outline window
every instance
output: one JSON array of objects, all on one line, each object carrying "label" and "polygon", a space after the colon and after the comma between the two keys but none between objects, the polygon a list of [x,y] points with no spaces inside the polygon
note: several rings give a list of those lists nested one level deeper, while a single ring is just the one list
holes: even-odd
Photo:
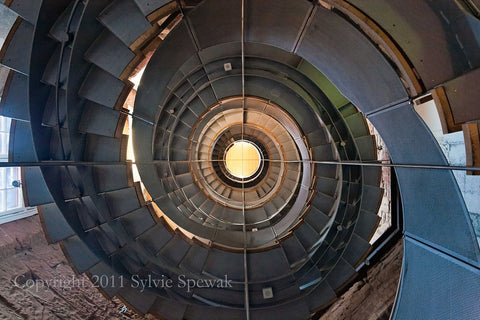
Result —
[{"label": "window", "polygon": [[[19,219],[35,214],[37,212],[35,208],[25,208],[23,201],[22,190],[20,185],[14,186],[14,181],[21,181],[21,169],[18,167],[0,167],[0,224],[3,223]],[[11,119],[0,116],[0,162],[8,162],[8,147]]]}]

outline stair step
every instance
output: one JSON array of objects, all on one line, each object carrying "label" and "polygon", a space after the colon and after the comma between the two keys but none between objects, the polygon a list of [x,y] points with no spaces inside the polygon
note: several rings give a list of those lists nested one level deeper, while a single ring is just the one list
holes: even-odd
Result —
[{"label": "stair step", "polygon": [[42,3],[38,1],[34,0],[14,0],[9,4],[9,8],[16,13],[25,20],[29,22],[33,25],[35,25],[37,20],[40,9]]},{"label": "stair step", "polygon": [[171,2],[170,0],[134,0],[142,12],[144,16],[148,16],[148,15],[162,7]]},{"label": "stair step", "polygon": [[85,54],[85,59],[93,63],[100,68],[106,71],[115,77],[119,79],[125,69],[135,57],[135,53],[130,50],[123,42],[108,30],[105,30],[92,44]]},{"label": "stair step", "polygon": [[262,252],[256,253],[249,253],[247,256],[247,263],[249,270],[249,281],[258,281],[264,282],[274,278],[283,276],[290,271],[290,265],[288,261],[284,256],[282,248],[275,248],[270,250]]},{"label": "stair step", "polygon": [[367,211],[374,213],[377,213],[379,209],[382,200],[383,194],[383,189],[378,187],[365,185],[363,187],[362,200],[362,204],[361,209]]},{"label": "stair step", "polygon": [[[57,19],[51,28],[49,32],[49,36],[61,43],[66,42],[69,40],[68,32],[67,27],[68,21],[74,8],[74,2],[70,2]],[[76,30],[77,25],[79,21],[73,21],[73,18],[69,26],[71,26],[70,30]]]},{"label": "stair step", "polygon": [[81,132],[90,133],[103,136],[120,138],[127,118],[127,115],[118,111],[107,108],[93,102],[87,102],[82,114],[79,124],[78,130]]},{"label": "stair step", "polygon": [[367,166],[362,168],[363,173],[363,177],[362,178],[363,184],[374,186],[379,186],[380,184],[381,179],[382,175],[382,167],[373,167],[375,166],[367,167]]},{"label": "stair step", "polygon": [[373,235],[376,229],[381,218],[374,213],[367,211],[361,210],[355,227],[355,233],[364,239],[369,241]]},{"label": "stair step", "polygon": [[30,120],[28,94],[28,77],[23,74],[11,70],[8,75],[0,102],[0,114],[7,117],[19,120],[28,121]]},{"label": "stair step", "polygon": [[209,253],[203,269],[206,274],[212,275],[218,278],[225,278],[225,270],[228,270],[228,279],[235,281],[244,281],[244,270],[243,266],[244,262],[243,253],[236,253],[223,251],[215,249],[211,249]]},{"label": "stair step", "polygon": [[[103,262],[100,262],[88,270],[91,279],[98,279],[98,287],[104,294],[110,298],[116,296],[121,289],[121,275],[114,271],[113,271],[111,267]],[[100,280],[106,278],[111,280],[112,279],[115,281],[100,281]]]},{"label": "stair step", "polygon": [[55,104],[56,96],[55,88],[51,87],[45,106],[43,113],[42,122],[42,126],[55,127],[62,123],[62,127],[67,127],[66,114],[66,95],[65,90],[59,88],[58,101],[59,99],[58,108],[58,112]]},{"label": "stair step", "polygon": [[338,165],[322,164],[316,164],[315,167],[315,171],[317,176],[325,177],[333,179],[338,179],[341,169],[342,168]]},{"label": "stair step", "polygon": [[358,109],[351,103],[348,103],[343,106],[339,108],[339,110],[344,118],[351,116],[357,113],[359,113]]},{"label": "stair step", "polygon": [[376,145],[375,136],[369,135],[368,136],[364,136],[359,138],[356,138],[355,141],[357,145],[360,156],[363,161],[376,160],[377,158],[377,152]]},{"label": "stair step", "polygon": [[302,245],[306,250],[308,250],[313,246],[311,245],[315,244],[319,237],[319,234],[307,223],[303,222],[299,228],[294,232],[295,236],[298,238]]},{"label": "stair step", "polygon": [[305,218],[306,221],[315,229],[317,233],[320,233],[327,224],[329,222],[329,218],[326,214],[314,207],[311,207],[311,208]]},{"label": "stair step", "polygon": [[323,145],[317,146],[312,148],[313,152],[314,160],[319,161],[332,161],[336,160],[334,156],[333,148],[332,144],[326,144],[328,145]]},{"label": "stair step", "polygon": [[133,85],[131,82],[124,82],[116,78],[105,71],[95,66],[92,66],[79,90],[79,95],[89,100],[97,103],[106,107],[118,110],[122,107],[125,100]]},{"label": "stair step", "polygon": [[368,242],[359,236],[353,233],[352,237],[346,248],[342,257],[351,265],[355,267],[370,250],[371,246]]},{"label": "stair step", "polygon": [[87,245],[84,241],[77,236],[74,236],[69,238],[62,241],[61,246],[65,253],[69,258],[75,271],[80,274],[88,270],[101,261],[97,256]]},{"label": "stair step", "polygon": [[334,290],[331,287],[327,281],[323,281],[317,286],[316,286],[314,290],[310,292],[307,298],[309,304],[309,308],[312,312],[316,311],[323,306],[328,304],[336,299],[336,295]]},{"label": "stair step", "polygon": [[315,191],[316,190],[324,194],[334,197],[340,190],[341,184],[340,186],[339,180],[335,179],[328,178],[322,177],[317,177],[317,182],[315,187]]},{"label": "stair step", "polygon": [[59,62],[61,53],[61,46],[62,45],[58,44],[55,49],[49,60],[42,76],[42,82],[49,85],[54,86],[61,85],[65,84],[68,76],[69,63],[71,55],[71,47],[65,47],[62,57],[61,70],[60,75],[58,75]]},{"label": "stair step", "polygon": [[23,194],[25,206],[36,206],[44,204],[52,203],[53,199],[47,186],[40,168],[38,167],[26,167],[22,169],[22,180]]},{"label": "stair step", "polygon": [[366,136],[370,134],[366,121],[362,113],[355,113],[345,118],[345,121],[352,134],[355,138]]},{"label": "stair step", "polygon": [[175,235],[164,247],[160,252],[159,255],[166,259],[174,266],[178,266],[187,253],[191,246],[182,239],[182,238],[177,235]]},{"label": "stair step", "polygon": [[121,218],[121,220],[127,232],[134,238],[136,238],[151,228],[156,225],[156,222],[153,218],[148,208],[147,207],[143,207],[136,210]]},{"label": "stair step", "polygon": [[206,261],[208,254],[208,249],[202,247],[197,245],[192,245],[185,256],[179,265],[181,268],[193,273],[200,274]]},{"label": "stair step", "polygon": [[311,287],[319,283],[323,278],[322,273],[315,267],[310,267],[308,271],[300,277],[297,281],[298,284],[301,291],[302,290],[311,289]]},{"label": "stair step", "polygon": [[[100,22],[104,25],[118,38],[127,46],[129,47],[144,33],[152,27],[139,8],[133,0],[115,0],[106,9],[102,11],[98,18]],[[128,12],[128,16],[124,14]]]},{"label": "stair step", "polygon": [[328,144],[330,143],[329,138],[326,134],[325,129],[322,127],[315,130],[307,135],[307,138],[309,142],[312,147]]},{"label": "stair step", "polygon": [[36,152],[33,143],[33,138],[31,128],[29,123],[23,121],[11,120],[10,132],[9,155],[9,162],[36,162],[37,160]]},{"label": "stair step", "polygon": [[313,206],[322,212],[330,216],[332,213],[332,209],[334,209],[335,199],[328,195],[318,192],[317,191],[313,199],[312,204]]},{"label": "stair step", "polygon": [[161,224],[157,224],[156,226],[140,236],[138,241],[145,246],[152,255],[157,255],[160,251],[173,237],[173,235],[170,230],[167,230],[165,226]]},{"label": "stair step", "polygon": [[47,239],[50,244],[59,242],[59,241],[75,236],[75,231],[71,228],[69,223],[66,220],[62,212],[55,203],[50,203],[39,206],[39,213],[42,225],[46,233]]},{"label": "stair step", "polygon": [[285,239],[281,244],[281,245],[290,264],[291,265],[293,265],[304,259],[307,255],[305,248],[295,235],[293,235]]},{"label": "stair step", "polygon": [[108,205],[109,212],[112,217],[119,217],[127,213],[135,210],[140,208],[140,203],[137,194],[136,188],[132,187],[110,192],[104,194],[105,199]]},{"label": "stair step", "polygon": [[340,258],[333,270],[329,273],[326,279],[333,290],[337,290],[344,286],[347,281],[355,276],[356,272],[354,268],[346,261],[342,258]]},{"label": "stair step", "polygon": [[128,136],[123,135],[121,139],[96,135],[92,134],[88,134],[87,136],[84,157],[86,161],[100,162],[105,161],[121,161],[124,159],[126,152],[126,145],[128,141]]},{"label": "stair step", "polygon": [[131,285],[125,285],[119,290],[118,296],[122,298],[127,304],[143,314],[147,314],[154,304],[156,300],[157,295],[150,291],[150,290],[142,292],[140,295],[138,289],[133,288]]},{"label": "stair step", "polygon": [[30,63],[30,59],[34,30],[34,26],[29,22],[20,18],[17,18],[5,41],[4,45],[5,51],[0,50],[0,63],[7,67],[25,75],[29,75]]}]

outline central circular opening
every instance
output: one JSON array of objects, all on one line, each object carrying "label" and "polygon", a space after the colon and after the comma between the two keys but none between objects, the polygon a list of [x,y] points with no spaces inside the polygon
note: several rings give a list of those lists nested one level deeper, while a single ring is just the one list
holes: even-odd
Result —
[{"label": "central circular opening", "polygon": [[253,175],[259,169],[261,161],[260,153],[258,149],[252,142],[244,140],[234,142],[226,151],[225,154],[225,166],[230,174],[231,174],[237,178],[247,178]]}]

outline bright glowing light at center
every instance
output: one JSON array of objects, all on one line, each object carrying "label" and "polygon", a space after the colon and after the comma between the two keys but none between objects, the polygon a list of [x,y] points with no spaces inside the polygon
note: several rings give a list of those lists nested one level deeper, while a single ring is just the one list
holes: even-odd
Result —
[{"label": "bright glowing light at center", "polygon": [[238,178],[246,178],[251,176],[259,169],[260,165],[261,157],[258,149],[251,143],[247,141],[238,141],[233,144],[227,151],[225,155],[225,164],[228,171],[234,176]]}]

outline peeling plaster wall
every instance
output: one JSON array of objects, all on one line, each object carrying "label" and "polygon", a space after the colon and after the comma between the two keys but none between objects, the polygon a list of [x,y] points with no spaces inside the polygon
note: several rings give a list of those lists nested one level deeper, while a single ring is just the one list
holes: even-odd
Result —
[{"label": "peeling plaster wall", "polygon": [[[106,319],[153,319],[149,316],[145,317],[137,315],[131,310],[126,310],[122,313],[123,303],[116,298],[111,301],[103,296],[93,285],[85,275],[78,275],[71,269],[58,245],[48,245],[45,240],[38,216],[33,216],[28,218],[0,225],[0,319]],[[42,285],[42,281],[50,281],[51,288]],[[75,280],[74,285],[67,285],[65,280],[70,281]],[[35,286],[28,288],[34,282],[39,284],[37,289]]]},{"label": "peeling plaster wall", "polygon": [[334,303],[319,320],[388,320],[392,309],[396,294],[401,269],[403,248],[401,239],[382,259],[380,262],[370,268],[364,278],[357,282]]},{"label": "peeling plaster wall", "polygon": [[[463,196],[473,224],[479,245],[480,245],[480,176],[467,175],[465,171],[460,171],[454,170],[453,172]],[[446,157],[450,165],[459,166],[466,166],[466,161],[465,146],[463,132],[457,132],[436,137],[442,150]]]}]

